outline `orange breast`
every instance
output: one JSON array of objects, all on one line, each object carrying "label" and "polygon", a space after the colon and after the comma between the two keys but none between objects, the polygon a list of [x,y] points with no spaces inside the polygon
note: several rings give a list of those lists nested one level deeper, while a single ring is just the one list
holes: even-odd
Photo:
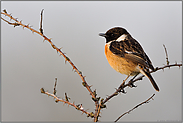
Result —
[{"label": "orange breast", "polygon": [[118,72],[122,73],[120,74],[125,74],[127,75],[132,74],[130,75],[135,75],[140,72],[138,68],[137,70],[137,64],[136,64],[131,61],[127,59],[124,58],[126,57],[121,57],[114,54],[109,50],[109,44],[106,44],[105,47],[105,54],[109,64],[110,64],[110,66]]}]

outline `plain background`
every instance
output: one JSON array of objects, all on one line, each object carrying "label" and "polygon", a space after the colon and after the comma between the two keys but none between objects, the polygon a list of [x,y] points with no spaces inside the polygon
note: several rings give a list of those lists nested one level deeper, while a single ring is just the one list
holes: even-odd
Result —
[{"label": "plain background", "polygon": [[[19,1],[15,2],[9,1],[1,3],[1,10],[6,9],[8,13],[12,13],[12,16],[22,20],[23,23],[32,25],[34,29],[39,30],[40,18],[40,12],[44,8],[43,21],[44,34],[50,38],[57,47],[62,47],[63,52],[70,58],[86,78],[87,83],[92,86],[92,90],[96,89],[99,97],[104,98],[108,95],[112,94],[126,76],[119,73],[112,69],[105,58],[104,51],[105,39],[98,36],[98,33],[105,32],[112,27],[119,26],[126,28],[133,37],[141,44],[153,63],[154,67],[159,67],[166,64],[165,53],[163,46],[165,43],[168,53],[170,64],[174,64],[175,62],[182,63],[182,1],[142,1],[112,1],[75,1],[46,2],[40,1],[25,2]],[[83,104],[84,109],[88,109],[89,112],[94,111],[94,104],[87,90],[82,86],[80,78],[77,73],[73,72],[69,63],[65,63],[63,57],[56,53],[47,41],[44,42],[42,37],[28,30],[21,27],[14,27],[9,25],[1,20],[1,101],[1,120],[4,121],[65,121],[92,121],[92,119],[71,107],[60,103],[55,103],[53,98],[40,93],[40,88],[44,87],[44,89],[53,92],[53,88],[55,77],[58,77],[57,94],[60,98],[64,98],[65,91],[75,104]],[[123,113],[131,109],[136,105],[149,98],[152,94],[156,94],[153,101],[136,109],[131,113],[124,116],[120,121],[151,121],[155,122],[160,121],[169,121],[173,122],[182,120],[182,78],[182,68],[172,67],[152,74],[160,88],[160,92],[156,92],[147,78],[136,83],[137,88],[126,88],[127,94],[120,94],[107,103],[107,109],[102,109],[101,114],[100,121],[114,121]],[[0,15],[8,20],[4,15]]]}]

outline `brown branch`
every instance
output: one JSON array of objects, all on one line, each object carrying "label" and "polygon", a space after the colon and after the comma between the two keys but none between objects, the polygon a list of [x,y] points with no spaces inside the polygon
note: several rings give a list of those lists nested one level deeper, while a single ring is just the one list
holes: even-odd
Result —
[{"label": "brown branch", "polygon": [[92,117],[93,119],[93,115],[92,111],[91,113],[86,111],[86,109],[85,111],[83,107],[82,109],[79,105],[75,105],[74,102],[72,103],[66,100],[61,99],[55,95],[51,93],[45,91],[44,88],[39,89],[41,90],[41,93],[45,94],[54,98],[56,103],[60,102],[64,102],[62,103],[67,104],[74,107],[78,110],[83,111],[81,112],[87,114],[87,117]]},{"label": "brown branch", "polygon": [[81,71],[78,70],[78,69],[70,59],[68,56],[67,57],[63,51],[62,52],[60,47],[59,49],[56,45],[55,47],[54,43],[50,40],[52,39],[50,39],[40,32],[36,30],[29,26],[29,24],[27,25],[23,24],[22,21],[19,21],[12,16],[6,12],[1,12],[1,14],[2,14],[9,17],[10,19],[15,21],[17,23],[11,23],[6,20],[5,19],[1,17],[1,19],[11,25],[18,26],[20,25],[21,26],[24,28],[26,28],[33,32],[34,34],[34,32],[41,36],[50,43],[53,49],[54,49],[64,57],[66,61],[70,63],[70,64],[80,77],[83,82],[82,83],[85,88],[86,86],[86,88],[89,92],[93,99],[94,98],[96,97],[94,96],[92,91],[90,87],[92,87],[87,84],[87,83],[84,76],[83,76]]},{"label": "brown branch", "polygon": [[41,14],[41,18],[40,25],[40,29],[39,29],[42,34],[43,34],[42,22],[43,18],[42,20],[43,16],[43,10],[45,9],[42,9]]},{"label": "brown branch", "polygon": [[56,91],[57,93],[56,88],[57,82],[57,78],[55,78],[54,90],[53,88],[54,91],[53,92],[54,95],[56,95]]},{"label": "brown branch", "polygon": [[[120,92],[125,93],[124,88],[128,86],[131,87],[136,87],[133,85],[136,81],[143,80],[141,79],[145,76],[143,75],[141,75],[141,76],[135,79],[131,79],[127,84],[123,85],[121,84],[118,88],[117,90],[116,88],[116,91],[105,99],[104,102],[105,103],[113,97],[118,95]],[[182,67],[182,64],[180,64],[174,63],[176,64],[167,65],[160,67],[156,67],[155,71],[150,71],[150,73],[156,72],[156,71],[160,70],[164,70],[166,68],[175,67],[173,66],[178,66],[180,68],[181,65]]]},{"label": "brown branch", "polygon": [[135,109],[142,105],[146,103],[150,103],[148,102],[152,99],[153,101],[153,97],[156,95],[154,93],[152,96],[145,101],[135,106],[135,107],[128,111],[124,113],[113,122],[116,122],[122,117],[127,114],[128,114]]},{"label": "brown branch", "polygon": [[168,55],[165,45],[163,43],[164,50],[165,48],[166,60],[168,66],[169,64]]}]

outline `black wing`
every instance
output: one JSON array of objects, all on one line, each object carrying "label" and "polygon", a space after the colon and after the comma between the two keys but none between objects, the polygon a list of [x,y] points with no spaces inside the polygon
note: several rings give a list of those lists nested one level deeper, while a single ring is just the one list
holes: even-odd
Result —
[{"label": "black wing", "polygon": [[111,51],[113,53],[121,57],[124,57],[138,64],[142,64],[142,65],[147,67],[153,70],[154,70],[154,67],[153,67],[151,62],[147,55],[146,54],[141,46],[135,39],[131,38],[130,39],[122,41],[115,41],[111,42],[111,44],[109,48]]}]

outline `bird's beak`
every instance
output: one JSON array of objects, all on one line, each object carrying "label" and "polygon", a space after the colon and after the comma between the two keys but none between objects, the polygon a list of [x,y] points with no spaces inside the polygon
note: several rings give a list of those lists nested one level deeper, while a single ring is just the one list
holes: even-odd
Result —
[{"label": "bird's beak", "polygon": [[106,37],[106,34],[104,33],[99,33],[99,36]]}]

